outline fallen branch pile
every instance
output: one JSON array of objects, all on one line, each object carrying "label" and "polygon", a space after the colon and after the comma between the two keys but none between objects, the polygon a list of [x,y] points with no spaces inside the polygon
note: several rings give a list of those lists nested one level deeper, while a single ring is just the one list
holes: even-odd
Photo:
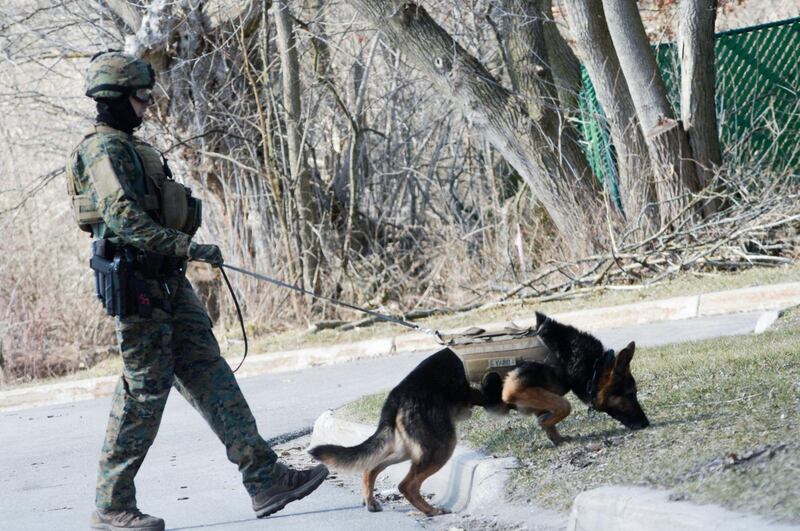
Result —
[{"label": "fallen branch pile", "polygon": [[[720,183],[719,189],[735,191],[724,194],[706,192],[694,196],[686,208],[695,209],[708,201],[721,200],[728,206],[714,215],[701,219],[687,219],[678,226],[674,224],[638,242],[628,233],[606,253],[589,256],[570,262],[549,262],[531,278],[513,287],[487,289],[477,297],[478,302],[458,307],[419,309],[398,316],[408,320],[420,319],[436,314],[444,315],[507,304],[516,301],[545,302],[583,297],[606,290],[636,290],[646,288],[685,271],[708,272],[735,271],[755,267],[771,267],[792,264],[800,255],[800,184],[796,176],[786,176],[766,185],[750,180]],[[339,321],[311,329],[334,328],[343,331],[374,324],[377,320],[372,317],[353,322]],[[682,219],[682,212],[675,219]]]},{"label": "fallen branch pile", "polygon": [[[619,245],[605,254],[590,256],[571,263],[555,263],[542,270],[534,277],[505,292],[499,300],[534,297],[539,298],[569,298],[601,289],[634,289],[643,288],[671,277],[682,271],[733,271],[756,267],[768,267],[790,264],[800,255],[800,202],[800,189],[794,176],[774,182],[755,193],[749,193],[747,187],[727,184],[726,189],[737,189],[737,194],[720,197],[728,204],[727,208],[702,220],[686,221],[683,225],[671,230],[665,229],[642,241]],[[718,194],[703,193],[694,197],[689,208],[716,198],[720,198]]]}]

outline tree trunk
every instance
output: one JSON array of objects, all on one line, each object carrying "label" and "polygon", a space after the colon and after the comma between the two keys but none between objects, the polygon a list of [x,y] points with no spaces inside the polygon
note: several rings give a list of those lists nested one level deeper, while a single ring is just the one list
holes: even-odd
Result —
[{"label": "tree trunk", "polygon": [[295,200],[297,204],[300,226],[301,257],[303,272],[303,285],[314,292],[317,288],[318,277],[317,272],[319,246],[315,234],[314,229],[317,224],[309,171],[305,159],[303,145],[303,135],[301,123],[301,110],[299,68],[298,56],[291,17],[286,0],[279,0],[275,5],[274,15],[276,20],[277,40],[281,61],[283,84],[283,103],[285,108],[290,171],[295,186]]},{"label": "tree trunk", "polygon": [[544,206],[564,239],[571,244],[571,252],[575,254],[601,249],[604,230],[597,222],[598,216],[604,216],[603,207],[598,197],[595,179],[582,156],[578,157],[547,136],[540,125],[530,118],[523,100],[501,86],[482,65],[451,38],[449,34],[434,22],[423,8],[410,2],[386,0],[349,0],[359,13],[377,26],[402,53],[433,82],[438,90],[456,103],[475,126],[521,175]]},{"label": "tree trunk", "polygon": [[512,86],[524,99],[529,116],[540,124],[548,135],[554,132],[558,121],[558,106],[557,97],[548,61],[541,7],[542,0],[501,0],[502,10],[501,27]]},{"label": "tree trunk", "polygon": [[[681,0],[679,9],[678,47],[681,63],[681,117],[689,139],[699,183],[701,187],[706,187],[713,181],[714,167],[721,163],[721,150],[718,136],[715,97],[714,29],[716,16],[717,0]],[[717,205],[709,204],[707,210],[716,211]]]},{"label": "tree trunk", "polygon": [[592,175],[578,140],[579,134],[568,120],[560,104],[557,90],[553,79],[548,52],[545,25],[546,21],[544,13],[545,0],[502,0],[501,4],[504,12],[502,22],[509,72],[514,88],[524,100],[529,116],[538,123],[546,137],[557,144],[569,159],[583,166],[575,168],[581,175]]},{"label": "tree trunk", "polygon": [[304,14],[310,18],[307,28],[311,35],[312,55],[312,71],[315,77],[321,80],[328,79],[331,75],[331,57],[324,17],[324,0],[304,0]]},{"label": "tree trunk", "polygon": [[647,234],[659,225],[655,190],[650,179],[651,171],[646,143],[640,127],[635,108],[622,71],[606,22],[602,0],[563,0],[566,9],[565,16],[576,42],[577,48],[590,77],[598,100],[603,109],[608,123],[612,141],[616,150],[621,200],[628,223],[640,225]]},{"label": "tree trunk", "polygon": [[544,23],[544,34],[548,58],[562,112],[570,116],[577,114],[579,105],[578,96],[581,84],[580,62],[571,48],[559,30],[553,18],[552,5],[552,0],[543,0],[542,10],[545,18]]},{"label": "tree trunk", "polygon": [[656,179],[656,187],[662,224],[669,224],[691,214],[686,207],[690,200],[688,193],[699,189],[685,132],[681,124],[675,119],[667,97],[666,87],[661,76],[646,34],[635,0],[603,0],[603,5],[610,34],[648,145]]}]

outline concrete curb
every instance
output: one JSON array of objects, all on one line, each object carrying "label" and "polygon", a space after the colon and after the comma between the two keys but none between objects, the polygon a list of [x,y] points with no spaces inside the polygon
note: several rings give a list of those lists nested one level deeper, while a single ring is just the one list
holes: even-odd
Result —
[{"label": "concrete curb", "polygon": [[677,529],[688,531],[750,531],[754,530],[773,531],[800,530],[800,526],[796,526],[776,523],[759,516],[734,512],[712,504],[700,505],[685,501],[670,501],[668,491],[659,491],[642,487],[620,486],[607,486],[584,492],[575,497],[566,531],[638,531],[645,529],[652,531],[673,531]]},{"label": "concrete curb", "polygon": [[[794,305],[800,305],[800,281],[717,292],[556,314],[552,315],[561,321],[589,331],[594,331],[631,325],[758,310],[778,312]],[[244,377],[273,372],[297,370],[316,365],[340,363],[365,358],[382,356],[393,353],[437,348],[439,344],[431,337],[422,333],[412,332],[386,338],[380,338],[351,343],[313,347],[250,356],[237,374]],[[10,411],[33,407],[63,403],[106,396],[112,393],[117,377],[103,377],[35,386],[0,392],[0,411]],[[501,330],[508,322],[471,325],[490,330]],[[532,318],[515,322],[520,326],[532,326],[536,320]],[[771,323],[763,322],[758,331],[762,331]],[[453,334],[464,329],[442,331]]]},{"label": "concrete curb", "polygon": [[396,352],[395,338],[379,338],[353,343],[348,343],[319,346],[249,356],[236,375],[244,377],[273,372],[291,371],[319,365],[326,365],[361,359],[385,356]]},{"label": "concrete curb", "polygon": [[76,401],[94,399],[112,394],[120,376],[102,377],[28,387],[0,392],[0,412],[12,411],[26,408],[67,403]]},{"label": "concrete curb", "polygon": [[[512,470],[518,467],[515,458],[495,458],[458,445],[451,458],[443,468],[424,482],[422,488],[422,493],[433,495],[432,504],[444,507],[454,512],[470,511],[503,502],[505,487]],[[325,443],[352,446],[360,443],[374,433],[376,427],[336,418],[332,411],[326,411],[315,421],[310,443],[311,446]],[[406,462],[388,467],[381,475],[396,487],[408,472],[410,463]]]},{"label": "concrete curb", "polygon": [[[781,311],[793,306],[800,305],[800,282],[761,286],[664,299],[600,308],[596,308],[553,314],[551,316],[567,324],[589,331],[595,331],[626,326],[752,311]],[[437,343],[429,336],[417,332],[404,334],[395,338],[395,346],[398,351],[417,350],[436,347]],[[503,321],[494,323],[475,325],[490,331],[503,329],[508,323]],[[519,327],[535,326],[535,316],[529,319],[514,321]],[[455,333],[464,329],[442,331],[448,333]]]}]

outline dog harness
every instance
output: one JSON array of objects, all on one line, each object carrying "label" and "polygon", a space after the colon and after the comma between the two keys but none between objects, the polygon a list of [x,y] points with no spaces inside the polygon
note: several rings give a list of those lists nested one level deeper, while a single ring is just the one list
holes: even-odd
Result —
[{"label": "dog harness", "polygon": [[492,332],[476,327],[471,328],[459,334],[442,335],[442,343],[452,349],[459,357],[464,365],[468,380],[474,383],[480,383],[485,375],[494,372],[502,377],[524,362],[535,362],[542,363],[555,367],[561,367],[558,358],[540,339],[535,327],[521,328],[512,324],[499,331]]},{"label": "dog harness", "polygon": [[587,394],[589,398],[588,410],[591,414],[595,409],[595,400],[598,389],[597,384],[603,369],[615,359],[615,352],[612,348],[605,352],[603,356],[597,358],[594,364],[592,377],[587,384]]}]

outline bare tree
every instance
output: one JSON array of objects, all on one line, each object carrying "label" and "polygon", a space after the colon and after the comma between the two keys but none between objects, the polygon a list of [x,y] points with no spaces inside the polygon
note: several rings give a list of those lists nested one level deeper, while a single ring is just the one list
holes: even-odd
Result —
[{"label": "bare tree", "polygon": [[680,122],[675,117],[667,97],[666,87],[659,71],[642,22],[635,0],[602,0],[606,21],[650,152],[656,180],[656,187],[662,224],[673,223],[693,214],[688,207],[690,200],[689,193],[699,191],[699,186],[686,134]]},{"label": "bare tree", "polygon": [[538,122],[549,136],[557,133],[560,109],[547,51],[544,28],[544,17],[540,0],[502,0],[500,4],[502,10],[501,25],[509,73],[514,90],[520,94],[525,101],[529,116]]},{"label": "bare tree", "polygon": [[566,114],[575,113],[579,106],[578,97],[581,85],[581,78],[580,63],[577,57],[557,27],[553,14],[553,0],[543,0],[541,10],[545,18],[544,23],[544,33],[547,53],[561,108]]},{"label": "bare tree", "polygon": [[704,187],[711,183],[714,171],[721,163],[721,152],[717,127],[715,91],[714,31],[716,16],[717,0],[681,0],[679,7],[678,46],[681,68],[681,117],[688,136],[700,185]]},{"label": "bare tree", "polygon": [[301,250],[300,254],[304,285],[311,290],[316,291],[318,287],[318,257],[319,247],[315,231],[318,224],[315,205],[313,201],[310,177],[303,146],[304,136],[302,124],[300,69],[293,22],[286,0],[278,0],[274,6],[279,50],[281,59],[283,86],[283,102],[286,114],[286,131],[288,150],[288,158],[292,180],[295,184],[295,194],[300,226],[299,237]]},{"label": "bare tree", "polygon": [[422,70],[441,91],[454,101],[501,154],[521,175],[544,206],[562,236],[573,244],[573,251],[577,254],[602,247],[603,229],[594,222],[605,211],[597,192],[597,181],[590,171],[583,155],[549,136],[543,126],[530,117],[525,101],[506,89],[472,56],[451,38],[449,34],[430,17],[425,9],[413,3],[384,0],[350,0],[352,5],[383,32],[391,43],[405,54],[414,65]]},{"label": "bare tree", "polygon": [[640,214],[644,214],[640,224],[648,232],[659,225],[656,196],[652,181],[647,147],[630,93],[606,21],[602,0],[562,0],[566,8],[565,16],[575,40],[576,46],[591,79],[599,102],[602,107],[608,122],[612,141],[616,151],[622,205],[629,222],[634,222]]}]

